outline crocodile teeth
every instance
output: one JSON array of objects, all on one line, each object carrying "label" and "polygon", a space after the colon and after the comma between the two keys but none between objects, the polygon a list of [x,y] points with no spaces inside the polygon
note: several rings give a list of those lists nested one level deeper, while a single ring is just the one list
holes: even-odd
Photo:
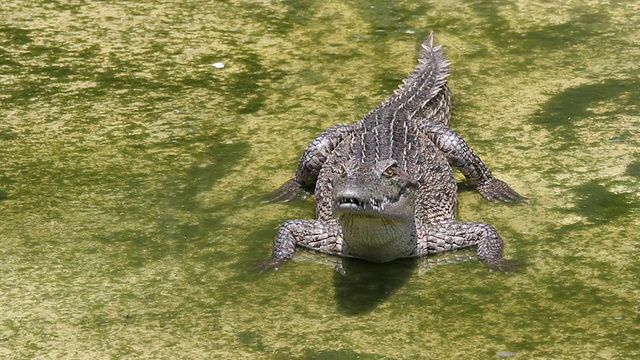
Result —
[{"label": "crocodile teeth", "polygon": [[359,207],[363,207],[364,205],[362,202],[354,198],[345,198],[338,200],[338,202],[340,205],[345,204],[353,204],[359,206]]}]

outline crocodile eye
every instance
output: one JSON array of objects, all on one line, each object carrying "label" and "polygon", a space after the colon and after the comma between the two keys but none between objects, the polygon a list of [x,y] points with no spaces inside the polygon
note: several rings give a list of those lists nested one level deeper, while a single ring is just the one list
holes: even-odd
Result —
[{"label": "crocodile eye", "polygon": [[347,170],[344,164],[340,164],[339,170],[338,171],[338,175],[342,176],[342,175],[346,174]]},{"label": "crocodile eye", "polygon": [[384,176],[388,178],[390,178],[394,176],[395,175],[395,171],[394,171],[393,167],[388,167],[388,168],[384,170],[383,175]]}]

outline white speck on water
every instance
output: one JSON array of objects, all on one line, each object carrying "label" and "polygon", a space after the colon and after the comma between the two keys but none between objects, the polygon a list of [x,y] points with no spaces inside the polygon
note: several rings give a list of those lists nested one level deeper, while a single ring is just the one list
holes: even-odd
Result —
[{"label": "white speck on water", "polygon": [[215,62],[217,63],[213,63],[212,66],[219,69],[222,68],[226,67],[225,66],[224,62]]},{"label": "white speck on water", "polygon": [[621,320],[624,318],[621,316],[614,316],[613,318],[616,320]]},{"label": "white speck on water", "polygon": [[412,29],[409,29],[404,32],[407,34],[415,34],[416,32],[416,31]]},{"label": "white speck on water", "polygon": [[583,220],[582,217],[581,217],[577,215],[570,215],[558,220],[557,221],[557,222],[562,225],[566,226],[575,224],[580,222]]}]

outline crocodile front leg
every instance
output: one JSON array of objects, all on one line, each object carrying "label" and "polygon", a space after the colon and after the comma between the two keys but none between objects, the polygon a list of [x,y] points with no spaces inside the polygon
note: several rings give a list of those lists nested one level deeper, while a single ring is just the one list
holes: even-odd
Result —
[{"label": "crocodile front leg", "polygon": [[527,199],[519,194],[503,181],[494,177],[491,172],[483,162],[477,155],[468,145],[461,136],[441,122],[429,121],[423,121],[419,126],[431,140],[445,155],[450,164],[460,170],[473,186],[475,186],[482,196],[491,201],[496,200],[508,202],[525,202]]},{"label": "crocodile front leg", "polygon": [[338,124],[327,129],[313,140],[305,150],[299,162],[295,176],[284,184],[269,196],[269,201],[289,201],[298,198],[304,198],[313,192],[321,169],[328,157],[346,135],[352,132],[353,125]]},{"label": "crocodile front leg", "polygon": [[262,262],[258,267],[263,270],[270,269],[278,269],[281,265],[292,257],[295,251],[295,246],[300,246],[324,253],[341,256],[347,256],[347,248],[343,242],[342,231],[335,219],[327,222],[316,220],[295,220],[289,220],[282,224],[273,243],[272,254],[270,258]]},{"label": "crocodile front leg", "polygon": [[443,223],[417,228],[417,244],[415,252],[415,256],[420,256],[432,253],[439,253],[465,247],[473,246],[477,245],[477,257],[484,261],[490,270],[495,270],[505,272],[514,270],[517,266],[515,261],[502,258],[503,246],[503,241],[494,227],[486,223],[472,222],[462,222],[451,220]]}]

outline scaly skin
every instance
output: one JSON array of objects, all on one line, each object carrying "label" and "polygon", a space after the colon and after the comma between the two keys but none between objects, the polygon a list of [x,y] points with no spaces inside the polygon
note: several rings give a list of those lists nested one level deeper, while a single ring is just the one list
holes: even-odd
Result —
[{"label": "scaly skin", "polygon": [[449,65],[440,46],[433,46],[433,33],[422,45],[417,66],[390,97],[354,124],[332,126],[312,141],[303,154],[295,176],[274,193],[272,199],[287,201],[297,197],[305,197],[315,189],[317,220],[290,220],[282,224],[274,241],[272,256],[261,264],[262,268],[277,268],[293,256],[296,245],[343,257],[355,257],[377,262],[389,261],[404,257],[416,257],[477,245],[477,255],[492,270],[509,271],[514,263],[502,257],[503,243],[495,228],[488,224],[456,221],[457,189],[452,167],[458,168],[485,199],[512,202],[521,202],[527,200],[494,175],[459,135],[449,127],[451,103],[447,81]]}]

